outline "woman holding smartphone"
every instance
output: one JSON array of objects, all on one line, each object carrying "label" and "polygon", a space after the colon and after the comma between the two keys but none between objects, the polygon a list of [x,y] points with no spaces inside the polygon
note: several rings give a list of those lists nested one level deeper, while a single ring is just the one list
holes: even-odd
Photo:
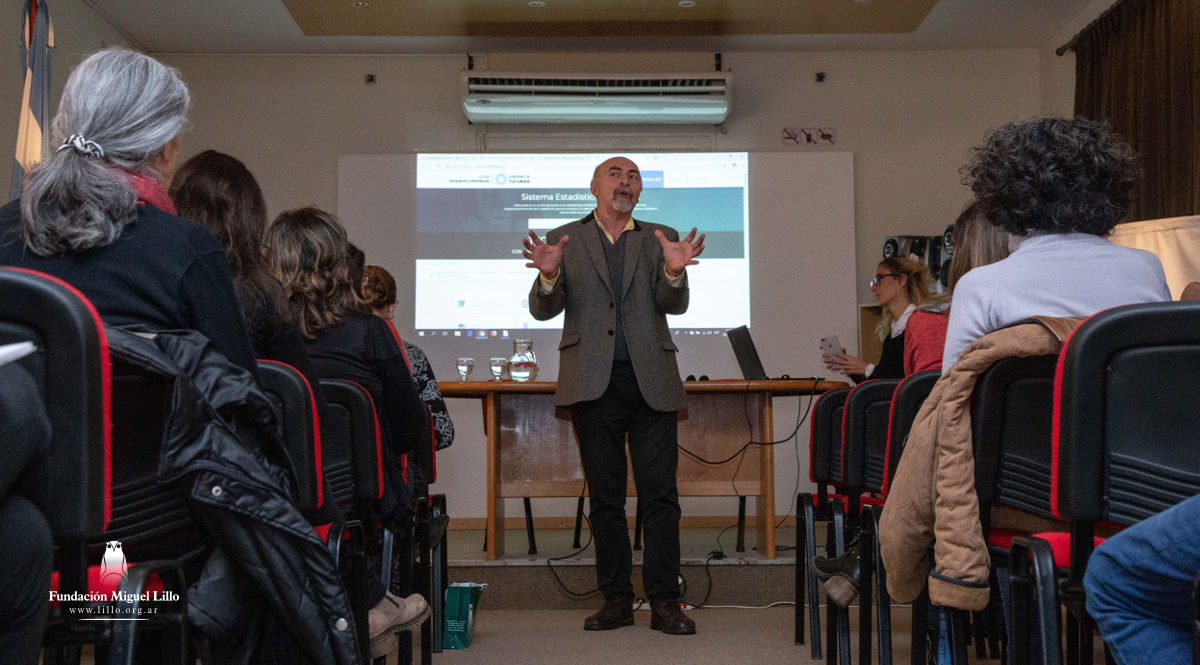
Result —
[{"label": "woman holding smartphone", "polygon": [[877,362],[869,363],[861,358],[847,354],[844,349],[834,354],[823,353],[823,361],[828,369],[844,373],[857,383],[868,379],[901,378],[905,375],[904,359],[905,355],[905,330],[910,315],[929,298],[930,274],[928,267],[915,260],[894,256],[879,263],[870,282],[870,288],[876,300],[883,308],[882,318],[876,328],[876,334],[883,343],[881,354]]}]

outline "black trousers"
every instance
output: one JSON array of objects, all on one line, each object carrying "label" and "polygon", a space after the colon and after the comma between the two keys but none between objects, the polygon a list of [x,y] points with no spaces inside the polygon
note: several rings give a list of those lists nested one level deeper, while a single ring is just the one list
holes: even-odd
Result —
[{"label": "black trousers", "polygon": [[598,586],[606,599],[634,596],[631,582],[632,554],[625,512],[627,479],[626,434],[635,483],[643,516],[644,543],[643,574],[646,595],[653,601],[678,599],[679,593],[678,577],[680,561],[679,528],[680,511],[676,481],[678,461],[676,412],[656,411],[650,407],[639,392],[631,363],[616,361],[613,366],[610,384],[601,399],[572,405],[571,411],[589,491],[590,519],[595,542]]},{"label": "black trousers", "polygon": [[0,552],[4,553],[6,574],[0,586],[0,663],[25,665],[37,663],[48,612],[48,593],[53,567],[53,547],[51,531],[42,510],[49,506],[51,488],[48,479],[49,428],[38,389],[31,376],[17,364],[0,365],[0,446],[5,460],[0,467]]}]

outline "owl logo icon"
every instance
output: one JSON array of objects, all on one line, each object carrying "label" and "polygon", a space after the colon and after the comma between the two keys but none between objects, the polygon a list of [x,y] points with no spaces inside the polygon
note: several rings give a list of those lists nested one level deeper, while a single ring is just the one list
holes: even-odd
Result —
[{"label": "owl logo icon", "polygon": [[[118,585],[127,580],[127,571],[128,565],[120,541],[107,541],[100,569],[100,582]],[[110,576],[115,576],[115,579],[110,579]]]}]

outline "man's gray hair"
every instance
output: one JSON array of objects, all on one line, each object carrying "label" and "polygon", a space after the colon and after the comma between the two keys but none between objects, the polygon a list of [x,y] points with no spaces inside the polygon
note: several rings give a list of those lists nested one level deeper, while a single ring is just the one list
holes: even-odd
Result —
[{"label": "man's gray hair", "polygon": [[32,251],[42,256],[105,246],[117,239],[125,225],[135,221],[137,196],[124,171],[141,172],[154,177],[147,163],[184,129],[191,96],[177,71],[143,54],[126,49],[112,48],[93,53],[71,72],[52,124],[51,147],[59,149],[26,175],[21,200],[23,238]]}]

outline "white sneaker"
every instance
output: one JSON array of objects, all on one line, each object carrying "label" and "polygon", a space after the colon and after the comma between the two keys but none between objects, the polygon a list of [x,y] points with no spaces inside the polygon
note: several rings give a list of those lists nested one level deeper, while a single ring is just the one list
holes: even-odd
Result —
[{"label": "white sneaker", "polygon": [[374,658],[395,650],[398,641],[396,637],[397,633],[414,629],[422,623],[431,613],[430,607],[420,594],[414,594],[402,599],[388,591],[379,603],[369,611],[368,618],[371,651]]}]

